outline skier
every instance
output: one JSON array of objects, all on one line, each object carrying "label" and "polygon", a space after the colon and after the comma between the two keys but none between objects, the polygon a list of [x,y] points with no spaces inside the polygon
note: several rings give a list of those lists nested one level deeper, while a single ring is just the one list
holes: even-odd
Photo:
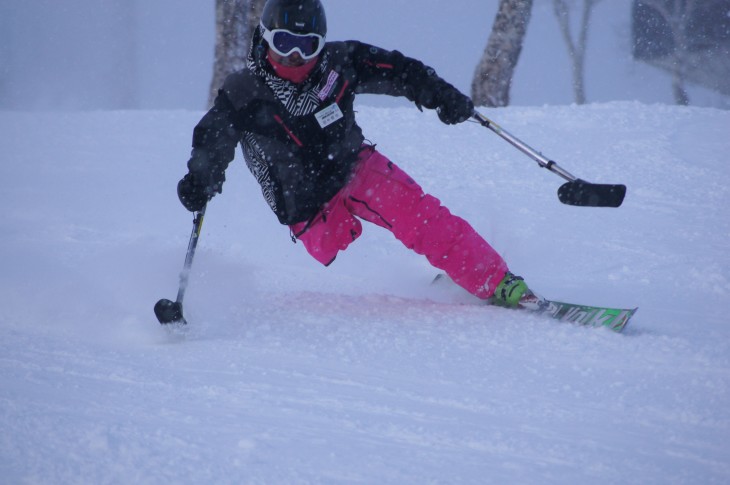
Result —
[{"label": "skier", "polygon": [[527,306],[536,298],[521,278],[510,273],[504,260],[466,221],[454,215],[433,196],[427,193],[410,177],[366,140],[356,122],[353,105],[356,94],[367,93],[406,97],[420,108],[435,109],[442,123],[455,124],[468,120],[475,113],[472,101],[419,60],[356,41],[326,42],[327,24],[324,8],[319,0],[268,0],[263,10],[260,25],[255,29],[245,68],[227,77],[212,107],[195,127],[189,169],[178,185],[178,197],[190,212],[200,211],[215,194],[221,193],[226,171],[240,142],[247,166],[260,185],[263,195],[281,223],[289,227],[293,241],[301,241],[309,254],[326,267],[362,233],[361,219],[390,230],[405,246],[422,255],[470,293],[503,307]]}]

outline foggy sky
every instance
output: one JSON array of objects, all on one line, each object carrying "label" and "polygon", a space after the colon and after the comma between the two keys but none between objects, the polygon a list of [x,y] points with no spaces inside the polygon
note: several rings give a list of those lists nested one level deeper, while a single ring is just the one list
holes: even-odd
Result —
[{"label": "foggy sky", "polygon": [[[204,109],[212,71],[214,43],[214,0],[181,1],[177,0],[0,0],[0,109],[29,110],[128,109]],[[468,94],[474,69],[484,49],[499,0],[453,0],[449,11],[442,12],[443,0],[324,0],[331,40],[356,39],[403,52],[434,67],[440,75]],[[590,30],[586,74],[586,87],[588,102],[619,100],[672,103],[669,75],[634,61],[630,57],[630,0],[605,0],[597,5]],[[568,104],[573,102],[569,61],[549,0],[536,0],[524,50],[513,81],[512,105]],[[728,98],[697,87],[690,90],[692,104],[729,107]],[[369,104],[392,105],[394,100],[368,97],[363,101]]]}]

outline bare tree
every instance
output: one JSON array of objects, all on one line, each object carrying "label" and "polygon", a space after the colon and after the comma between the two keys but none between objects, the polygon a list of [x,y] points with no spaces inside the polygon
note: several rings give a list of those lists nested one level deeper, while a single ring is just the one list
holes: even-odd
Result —
[{"label": "bare tree", "polygon": [[690,45],[688,31],[692,17],[698,5],[698,0],[641,0],[640,3],[655,10],[663,18],[670,30],[674,43],[671,55],[672,88],[675,101],[678,105],[689,105],[689,97],[685,87],[685,79],[687,75],[687,71],[691,63],[690,57]]},{"label": "bare tree", "polygon": [[244,67],[254,29],[258,25],[265,0],[216,0],[216,34],[215,57],[213,72],[209,95],[209,106],[213,103],[219,89],[228,75]]},{"label": "bare tree", "polygon": [[522,48],[526,31],[530,20],[533,0],[500,0],[499,7],[485,51],[477,67],[472,81],[471,94],[473,100],[476,105],[494,106],[508,106],[510,99],[509,95],[513,76]]},{"label": "bare tree", "polygon": [[138,97],[137,92],[139,80],[138,75],[138,47],[137,2],[133,0],[119,0],[112,5],[114,18],[116,18],[121,32],[119,37],[127,41],[119,44],[119,55],[115,57],[115,73],[121,81],[117,83],[117,104],[120,109],[132,109],[138,107]]},{"label": "bare tree", "polygon": [[582,0],[582,9],[578,36],[575,41],[571,32],[570,7],[567,0],[553,0],[554,12],[557,18],[563,38],[566,44],[571,59],[574,99],[577,104],[584,104],[586,101],[584,72],[585,70],[585,57],[590,19],[594,6],[601,0]]}]

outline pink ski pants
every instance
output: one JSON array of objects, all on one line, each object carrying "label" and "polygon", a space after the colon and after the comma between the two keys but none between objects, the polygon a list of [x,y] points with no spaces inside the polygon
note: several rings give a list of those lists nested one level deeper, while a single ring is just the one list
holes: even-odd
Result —
[{"label": "pink ski pants", "polygon": [[321,210],[312,221],[293,224],[290,229],[315,259],[325,265],[332,263],[338,252],[346,249],[362,232],[361,219],[390,230],[405,246],[426,257],[433,266],[445,272],[458,284],[477,297],[485,299],[491,296],[507,270],[505,261],[466,221],[454,215],[434,197],[425,193],[420,186],[403,171],[373,148],[366,148],[362,152],[352,178]]}]

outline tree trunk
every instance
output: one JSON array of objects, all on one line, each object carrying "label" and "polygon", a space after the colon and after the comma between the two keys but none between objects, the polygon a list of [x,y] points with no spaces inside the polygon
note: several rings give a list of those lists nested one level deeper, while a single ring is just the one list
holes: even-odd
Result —
[{"label": "tree trunk", "polygon": [[583,0],[583,7],[577,41],[574,41],[571,33],[570,22],[570,8],[565,0],[553,0],[554,11],[556,16],[571,59],[574,97],[576,104],[585,104],[586,100],[584,70],[588,31],[592,11],[595,5],[600,0]]},{"label": "tree trunk", "polygon": [[244,68],[250,44],[251,37],[256,26],[259,22],[265,0],[216,0],[216,34],[215,57],[213,72],[209,95],[209,107],[213,102],[227,75]]},{"label": "tree trunk", "polygon": [[685,87],[685,83],[684,78],[680,70],[676,69],[672,76],[672,90],[674,99],[676,105],[686,106],[690,104],[689,95]]},{"label": "tree trunk", "polygon": [[690,65],[689,54],[689,39],[687,33],[691,19],[698,5],[697,0],[641,0],[641,3],[656,10],[663,18],[670,28],[674,45],[670,56],[671,62],[672,90],[676,105],[689,105],[689,96],[685,87],[685,77]]},{"label": "tree trunk", "polygon": [[533,0],[501,0],[499,7],[485,51],[476,69],[472,82],[471,95],[475,105],[489,106],[493,107],[509,105],[511,85],[514,71],[522,49],[524,38],[531,15]]}]

